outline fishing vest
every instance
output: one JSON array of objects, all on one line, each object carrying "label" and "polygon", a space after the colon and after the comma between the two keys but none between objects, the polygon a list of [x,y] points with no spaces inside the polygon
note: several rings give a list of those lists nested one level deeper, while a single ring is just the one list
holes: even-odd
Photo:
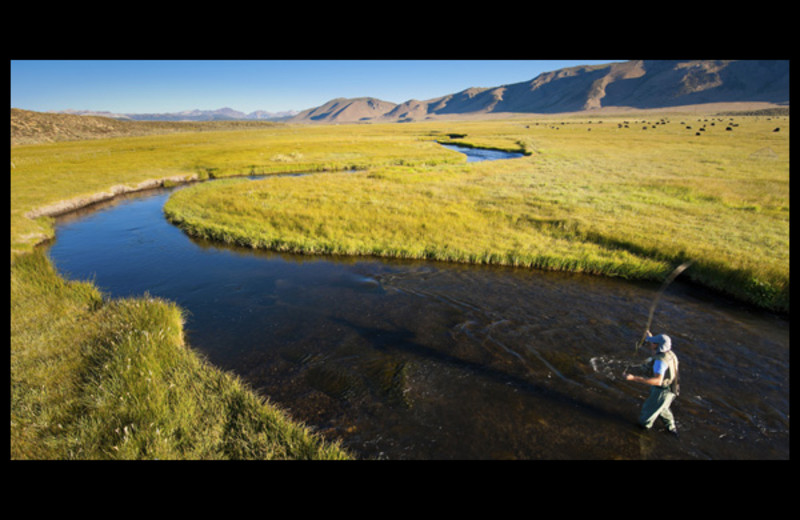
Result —
[{"label": "fishing vest", "polygon": [[669,388],[669,390],[679,396],[678,369],[678,360],[676,355],[671,351],[659,353],[651,359],[656,360],[660,360],[667,364],[668,368],[664,375],[664,377],[661,388]]}]

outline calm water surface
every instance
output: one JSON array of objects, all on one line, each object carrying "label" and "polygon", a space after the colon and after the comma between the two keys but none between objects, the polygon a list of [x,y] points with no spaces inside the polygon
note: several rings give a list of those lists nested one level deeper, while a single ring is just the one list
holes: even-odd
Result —
[{"label": "calm water surface", "polygon": [[152,295],[173,300],[187,310],[187,342],[217,366],[237,373],[295,418],[343,444],[359,457],[398,459],[789,459],[789,319],[749,309],[677,280],[659,302],[652,330],[670,334],[681,361],[681,396],[673,406],[681,436],[677,440],[665,434],[660,424],[650,432],[640,431],[635,423],[647,389],[620,379],[622,368],[645,360],[633,352],[659,284],[635,283],[588,276],[413,261],[293,256],[226,247],[191,239],[166,221],[161,210],[171,191],[159,189],[60,218],[49,255],[67,279],[94,279],[97,286],[113,297]]}]

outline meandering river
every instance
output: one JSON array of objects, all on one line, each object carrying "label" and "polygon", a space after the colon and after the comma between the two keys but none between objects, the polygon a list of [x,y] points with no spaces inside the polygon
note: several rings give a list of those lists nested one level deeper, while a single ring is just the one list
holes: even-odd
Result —
[{"label": "meandering river", "polygon": [[167,222],[161,210],[172,190],[153,190],[60,217],[48,254],[67,279],[91,279],[111,297],[151,295],[173,300],[187,310],[187,343],[222,369],[234,371],[296,419],[342,444],[358,457],[382,459],[789,459],[789,320],[749,308],[678,280],[668,287],[656,311],[652,333],[668,332],[681,362],[681,395],[673,406],[680,433],[679,439],[665,434],[660,424],[647,433],[635,425],[647,388],[620,379],[624,367],[645,361],[643,351],[633,352],[659,284],[637,283],[584,275],[540,272],[523,269],[381,259],[295,256],[235,248],[192,239]]}]

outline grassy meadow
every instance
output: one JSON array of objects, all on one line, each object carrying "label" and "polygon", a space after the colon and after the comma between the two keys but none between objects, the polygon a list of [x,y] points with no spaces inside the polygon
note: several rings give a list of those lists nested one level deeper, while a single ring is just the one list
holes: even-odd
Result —
[{"label": "grassy meadow", "polygon": [[[680,262],[690,258],[696,263],[686,277],[756,305],[788,313],[789,300],[789,145],[788,118],[779,133],[774,119],[748,117],[672,116],[597,120],[571,118],[549,121],[464,122],[455,126],[469,145],[521,150],[529,154],[525,158],[484,163],[388,164],[351,174],[327,173],[295,178],[277,177],[255,182],[239,180],[194,186],[173,195],[165,207],[166,216],[189,234],[257,248],[313,254],[373,255],[477,263],[495,263],[544,269],[567,270],[634,279],[661,280]],[[421,134],[452,141],[442,123],[414,124]]]},{"label": "grassy meadow", "polygon": [[236,175],[352,169],[381,164],[432,164],[460,160],[456,154],[440,150],[427,140],[421,139],[400,124],[396,132],[390,127],[378,132],[355,134],[346,127],[304,127],[268,126],[264,129],[193,132],[135,137],[16,146],[11,148],[11,251],[29,251],[30,246],[53,234],[46,219],[34,220],[25,217],[29,211],[67,200],[79,201],[120,186],[133,187],[150,179],[198,178],[203,179]]},{"label": "grassy meadow", "polygon": [[[89,281],[64,281],[35,244],[54,235],[51,217],[28,218],[31,211],[66,201],[79,201],[121,185],[132,188],[147,180],[232,177],[254,173],[317,172],[306,176],[278,176],[256,181],[232,178],[212,183],[196,183],[172,194],[164,213],[188,233],[247,246],[315,254],[378,255],[577,271],[636,279],[662,280],[682,259],[696,262],[683,276],[766,309],[789,313],[789,117],[661,114],[598,117],[560,116],[505,120],[310,126],[275,125],[259,129],[192,132],[11,147],[11,459],[266,458],[340,459],[349,457],[339,446],[314,435],[235,377],[210,366],[183,341],[181,308],[150,296],[115,301],[100,293]],[[439,146],[435,140],[526,152],[522,159],[467,164],[462,155]]]}]

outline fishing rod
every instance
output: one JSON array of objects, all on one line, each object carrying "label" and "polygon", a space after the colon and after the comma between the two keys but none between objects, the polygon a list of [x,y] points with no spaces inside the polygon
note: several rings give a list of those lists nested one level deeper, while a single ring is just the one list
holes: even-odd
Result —
[{"label": "fishing rod", "polygon": [[689,267],[694,261],[687,261],[680,265],[666,278],[658,292],[650,308],[648,322],[642,337],[640,341],[636,343],[636,348],[635,352],[638,353],[639,348],[642,346],[646,338],[651,325],[655,309],[663,293],[669,284],[679,275]]}]

